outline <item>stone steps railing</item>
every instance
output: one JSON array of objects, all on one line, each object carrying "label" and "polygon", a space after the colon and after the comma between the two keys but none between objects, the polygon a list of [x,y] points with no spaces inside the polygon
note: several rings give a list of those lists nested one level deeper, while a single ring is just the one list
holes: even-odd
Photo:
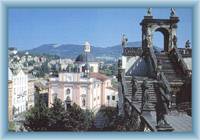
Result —
[{"label": "stone steps railing", "polygon": [[186,74],[187,77],[191,77],[192,71],[188,69],[187,65],[184,61],[181,54],[180,55],[180,51],[176,48],[175,48],[171,51],[170,55],[176,59],[177,64],[179,64],[182,69],[184,74]]}]

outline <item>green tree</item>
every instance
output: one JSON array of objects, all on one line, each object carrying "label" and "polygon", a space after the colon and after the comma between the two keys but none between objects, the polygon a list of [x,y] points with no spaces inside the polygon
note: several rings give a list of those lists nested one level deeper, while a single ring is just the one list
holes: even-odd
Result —
[{"label": "green tree", "polygon": [[78,105],[74,104],[73,104],[71,108],[69,108],[70,119],[71,125],[74,131],[83,131],[87,130],[92,126],[93,114],[87,110],[86,111],[81,109]]},{"label": "green tree", "polygon": [[66,120],[70,119],[69,118],[69,115],[66,113],[63,105],[61,100],[57,98],[55,98],[51,108],[50,109],[50,113],[49,126],[48,130],[53,131],[59,131],[66,130],[65,128]]},{"label": "green tree", "polygon": [[48,130],[49,114],[49,110],[44,103],[38,103],[40,104],[32,108],[26,113],[25,118],[24,126],[26,130],[31,131],[39,131],[44,130],[42,131]]},{"label": "green tree", "polygon": [[40,98],[39,94],[39,90],[40,89],[36,88],[35,98],[36,102],[35,101],[35,106],[28,111],[26,112],[25,117],[24,126],[26,130],[31,131],[40,131],[44,130],[42,131],[48,130],[49,114],[50,113],[48,108],[44,101]]},{"label": "green tree", "polygon": [[126,120],[122,117],[118,115],[118,113],[117,108],[113,107],[107,107],[103,106],[100,110],[101,114],[102,112],[104,116],[107,120],[107,124],[103,130],[112,131],[123,131],[127,130],[126,127]]},{"label": "green tree", "polygon": [[54,131],[85,131],[89,129],[92,125],[93,114],[90,111],[86,110],[86,111],[81,109],[78,105],[74,104],[68,108],[66,109],[61,100],[57,98],[55,98],[54,103],[53,103],[51,108],[48,108],[41,103],[39,103],[43,100],[39,100],[38,104],[29,111],[28,112],[26,116],[26,120],[24,124],[25,128],[29,131],[39,131],[43,130]]}]

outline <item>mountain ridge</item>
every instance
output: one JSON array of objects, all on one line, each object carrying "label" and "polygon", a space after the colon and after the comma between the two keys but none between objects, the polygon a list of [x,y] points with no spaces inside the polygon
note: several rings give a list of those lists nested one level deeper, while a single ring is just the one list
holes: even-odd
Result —
[{"label": "mountain ridge", "polygon": [[[79,54],[83,53],[84,45],[72,44],[62,44],[60,45],[52,43],[48,43],[50,44],[43,44],[35,48],[29,50],[25,50],[29,52],[29,53],[38,54],[47,54],[56,55],[62,58],[76,58]],[[96,57],[106,56],[118,58],[121,55],[122,49],[121,45],[113,45],[115,46],[103,47],[99,47],[91,46],[91,54],[95,56]],[[137,42],[131,42],[127,43],[127,47],[141,47],[141,42],[139,41],[135,41]]]}]

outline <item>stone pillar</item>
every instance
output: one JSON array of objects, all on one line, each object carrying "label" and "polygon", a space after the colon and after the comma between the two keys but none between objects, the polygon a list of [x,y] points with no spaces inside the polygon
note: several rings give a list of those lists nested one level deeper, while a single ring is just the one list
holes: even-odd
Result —
[{"label": "stone pillar", "polygon": [[171,15],[170,20],[171,24],[170,22],[169,35],[169,50],[167,51],[171,51],[173,48],[178,47],[177,44],[177,39],[178,41],[176,30],[177,32],[177,26],[178,28],[177,23],[179,20],[179,18],[175,16],[176,17],[172,17]]}]

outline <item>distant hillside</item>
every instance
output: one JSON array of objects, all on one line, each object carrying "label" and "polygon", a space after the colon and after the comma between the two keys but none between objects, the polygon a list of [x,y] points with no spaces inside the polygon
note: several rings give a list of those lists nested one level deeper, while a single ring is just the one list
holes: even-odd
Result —
[{"label": "distant hillside", "polygon": [[[69,58],[76,58],[79,54],[83,53],[83,45],[67,44],[58,45],[54,44],[45,44],[31,50],[27,50],[31,53],[36,54],[46,54],[57,55],[61,57],[62,58],[66,57]],[[121,45],[114,45],[116,46],[106,47],[104,48],[100,47],[96,47],[92,46],[91,49],[91,55],[98,57],[101,56],[105,56],[114,57],[118,58],[121,54],[122,50]],[[141,47],[141,42],[129,42],[127,45],[127,47]]]}]

